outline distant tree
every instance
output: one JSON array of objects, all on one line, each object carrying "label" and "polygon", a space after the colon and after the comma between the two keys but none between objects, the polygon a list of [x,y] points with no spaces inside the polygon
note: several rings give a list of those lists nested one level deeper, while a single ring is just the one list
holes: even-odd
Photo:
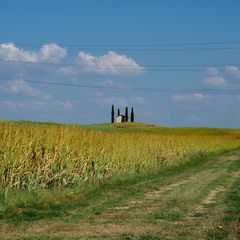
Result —
[{"label": "distant tree", "polygon": [[128,115],[128,107],[126,107],[125,110],[125,115],[126,121],[127,123],[129,118]]},{"label": "distant tree", "polygon": [[134,122],[134,111],[132,106],[131,111],[131,122]]},{"label": "distant tree", "polygon": [[120,109],[118,107],[118,116],[120,116]]},{"label": "distant tree", "polygon": [[112,105],[111,116],[111,123],[114,123],[114,105]]}]

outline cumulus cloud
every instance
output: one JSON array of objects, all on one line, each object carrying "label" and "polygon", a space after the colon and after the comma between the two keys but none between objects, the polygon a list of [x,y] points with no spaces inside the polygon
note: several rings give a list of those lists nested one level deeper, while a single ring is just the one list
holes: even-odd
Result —
[{"label": "cumulus cloud", "polygon": [[204,79],[203,80],[203,84],[208,86],[219,87],[227,87],[228,84],[227,83],[225,79],[221,76],[210,76],[212,77],[208,77]]},{"label": "cumulus cloud", "polygon": [[47,100],[51,99],[51,97],[49,94],[34,88],[29,85],[26,81],[22,80],[11,80],[13,81],[9,81],[4,84],[0,85],[0,90],[1,90],[8,93],[16,94],[20,94],[28,96],[37,97],[41,97],[39,98]]},{"label": "cumulus cloud", "polygon": [[47,45],[43,45],[38,54],[40,61],[45,61],[53,63],[57,63],[61,61],[62,59],[66,57],[67,53],[67,49],[65,48],[63,48],[55,44],[45,44]]},{"label": "cumulus cloud", "polygon": [[235,66],[228,66],[225,68],[226,72],[227,73],[234,77],[238,79],[240,79],[240,68],[239,68]]},{"label": "cumulus cloud", "polygon": [[0,44],[0,55],[1,59],[15,61],[27,61],[36,62],[37,56],[37,54],[35,53],[31,53],[22,49],[18,48],[15,44],[11,43],[6,43],[4,44]]},{"label": "cumulus cloud", "polygon": [[219,72],[217,68],[213,67],[208,67],[206,71],[209,76],[218,76],[219,74]]},{"label": "cumulus cloud", "polygon": [[57,63],[61,61],[67,54],[67,49],[61,47],[56,44],[46,44],[42,46],[38,52],[34,52],[23,50],[25,49],[18,48],[15,44],[11,43],[3,43],[5,44],[0,44],[0,58],[4,60],[13,61],[33,62],[34,63],[44,62]]},{"label": "cumulus cloud", "polygon": [[218,69],[213,67],[208,67],[206,73],[207,73],[207,77],[202,80],[204,81],[202,81],[204,85],[208,86],[217,87],[227,87],[228,85],[224,77],[219,73]]},{"label": "cumulus cloud", "polygon": [[201,93],[194,93],[192,94],[183,94],[173,95],[172,97],[173,101],[177,102],[182,101],[186,101],[190,100],[199,101],[209,98],[209,96]]},{"label": "cumulus cloud", "polygon": [[[17,46],[13,43],[4,43],[0,45],[0,68],[1,74],[15,76],[18,74],[24,74],[24,75],[37,73],[42,72],[53,75],[70,76],[77,76],[86,73],[91,73],[103,75],[119,75],[124,76],[139,75],[145,73],[146,69],[138,64],[135,60],[125,55],[121,55],[113,51],[109,51],[105,54],[100,56],[95,56],[89,53],[83,52],[81,51],[72,61],[72,63],[67,66],[62,66],[58,65],[68,54],[67,48],[63,48],[58,45],[53,43],[49,44],[45,44],[37,51],[26,50]],[[57,64],[56,66],[52,64]]]},{"label": "cumulus cloud", "polygon": [[[101,56],[94,56],[89,53],[81,52],[79,54],[75,61],[78,66],[83,68],[81,69],[85,71],[85,72],[101,74],[112,75],[118,75],[122,74],[131,75],[137,75],[142,74],[146,71],[145,68],[136,63],[134,60],[124,55],[120,55],[115,52],[111,51],[109,51],[109,52]],[[67,69],[64,70],[67,71]]]}]

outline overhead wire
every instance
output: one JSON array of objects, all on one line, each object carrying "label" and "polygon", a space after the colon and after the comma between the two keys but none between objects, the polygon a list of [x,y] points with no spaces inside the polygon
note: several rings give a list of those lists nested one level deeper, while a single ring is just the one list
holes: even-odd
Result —
[{"label": "overhead wire", "polygon": [[[127,65],[113,64],[112,65],[108,64],[95,65],[85,64],[62,63],[44,62],[22,61],[16,60],[12,60],[0,59],[0,62],[13,63],[19,64],[34,65],[44,65],[54,67],[69,67],[83,69],[88,69],[105,70],[109,69],[118,70],[131,70],[129,71],[143,70],[146,68],[147,71],[190,71],[195,72],[204,71],[207,69],[174,69],[171,67],[176,67],[180,68],[185,67],[205,67],[207,68],[211,66],[217,67],[230,66],[240,66],[240,64],[239,63],[217,64],[213,64],[209,65],[205,64],[185,64],[187,65],[181,64],[167,64],[159,65],[161,64],[149,65],[138,65],[135,67]],[[239,72],[240,70],[238,69],[229,69],[226,71],[230,72]],[[225,71],[227,70],[225,69],[218,69],[218,71]],[[166,67],[170,69],[162,69]]]},{"label": "overhead wire", "polygon": [[[227,50],[240,49],[239,45],[235,45],[240,43],[240,41],[226,41],[224,42],[209,42],[175,43],[162,43],[140,44],[125,44],[119,45],[115,44],[103,45],[100,44],[96,45],[84,44],[86,45],[68,45],[67,48],[76,49],[81,48],[91,50],[104,50],[110,47],[111,49],[137,51],[180,51],[217,50]],[[148,71],[203,71],[207,69],[181,69],[184,67],[208,67],[213,66],[217,67],[234,66],[240,66],[240,63],[218,64],[161,64],[137,65],[136,67],[125,65],[107,65],[97,65],[70,63],[35,62],[31,61],[8,60],[4,59],[0,59],[1,62],[23,64],[44,65],[58,67],[70,67],[84,69],[89,69],[103,70],[107,69],[122,70],[132,70],[134,71],[139,70],[139,67],[144,68]],[[194,93],[217,94],[240,94],[240,89],[204,89],[180,88],[176,89],[172,88],[155,88],[133,87],[102,86],[98,85],[79,84],[67,83],[44,81],[39,81],[25,80],[26,82],[34,84],[43,84],[47,85],[71,87],[103,89],[110,90],[120,90],[143,91],[149,92],[172,93]],[[18,44],[22,46],[35,47],[40,47],[44,44]],[[239,72],[239,69],[228,69],[227,72]],[[226,69],[218,69],[218,71],[226,71]],[[235,46],[218,46],[221,45],[234,45]],[[168,48],[173,46],[175,48]],[[161,48],[166,46],[167,48]]]},{"label": "overhead wire", "polygon": [[[60,43],[60,45],[65,45],[69,47],[137,47],[146,47],[173,46],[190,46],[209,45],[223,45],[240,44],[240,39],[239,41],[235,40],[237,41],[214,41],[194,42],[189,42],[169,43],[145,43],[125,44],[76,44]],[[23,46],[39,47],[45,44],[41,43],[24,43],[18,42],[15,44]],[[7,42],[0,41],[0,44],[3,44]]]},{"label": "overhead wire", "polygon": [[[67,49],[71,50],[78,49],[90,50],[99,51],[111,50],[122,51],[197,51],[220,50],[234,50],[239,49],[240,41],[215,41],[211,42],[196,42],[174,43],[146,43],[138,44],[140,43],[132,44],[70,44],[62,43],[58,45],[63,46],[65,45]],[[34,48],[39,48],[46,44],[42,43],[22,43],[14,43],[20,46]],[[6,44],[6,42],[1,41],[0,44]]]},{"label": "overhead wire", "polygon": [[194,94],[195,93],[216,94],[240,94],[240,89],[204,89],[184,88],[156,88],[136,87],[129,87],[109,86],[94,85],[82,84],[77,84],[69,83],[57,82],[45,81],[41,81],[23,80],[26,82],[33,84],[53,85],[54,86],[75,87],[82,88],[103,89],[110,90],[139,91],[147,92],[168,93],[190,93]]}]

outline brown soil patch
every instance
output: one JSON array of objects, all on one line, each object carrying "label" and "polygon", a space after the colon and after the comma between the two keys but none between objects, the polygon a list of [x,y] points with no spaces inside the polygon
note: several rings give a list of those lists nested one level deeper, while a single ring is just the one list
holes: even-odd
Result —
[{"label": "brown soil patch", "polygon": [[44,236],[44,235],[48,236],[63,237],[65,235],[73,237],[79,237],[99,235],[107,235],[123,233],[130,232],[134,234],[143,234],[148,232],[155,233],[159,232],[160,230],[159,226],[153,225],[146,225],[124,224],[114,224],[110,223],[104,224],[94,224],[82,223],[72,224],[74,223],[67,224],[63,224],[55,222],[40,222],[37,224],[32,224],[27,227],[27,223],[24,227],[24,229],[21,227],[14,231],[4,231],[4,234],[0,234],[0,237],[4,239],[8,239],[26,236]]},{"label": "brown soil patch", "polygon": [[159,190],[152,191],[145,193],[145,197],[148,199],[152,199],[157,197],[166,191],[169,191],[179,186],[186,184],[188,182],[189,182],[188,178],[187,180],[182,180],[175,183],[169,184],[171,185],[164,186]]}]

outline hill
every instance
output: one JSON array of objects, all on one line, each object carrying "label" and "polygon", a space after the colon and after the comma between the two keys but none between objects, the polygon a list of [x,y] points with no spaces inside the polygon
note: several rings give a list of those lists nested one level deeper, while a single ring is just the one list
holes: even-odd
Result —
[{"label": "hill", "polygon": [[157,125],[141,123],[102,124],[86,125],[28,122],[6,122],[2,121],[0,127],[0,239],[144,239],[239,239],[238,229],[240,218],[239,206],[240,138],[239,129],[189,128],[170,128]]}]

